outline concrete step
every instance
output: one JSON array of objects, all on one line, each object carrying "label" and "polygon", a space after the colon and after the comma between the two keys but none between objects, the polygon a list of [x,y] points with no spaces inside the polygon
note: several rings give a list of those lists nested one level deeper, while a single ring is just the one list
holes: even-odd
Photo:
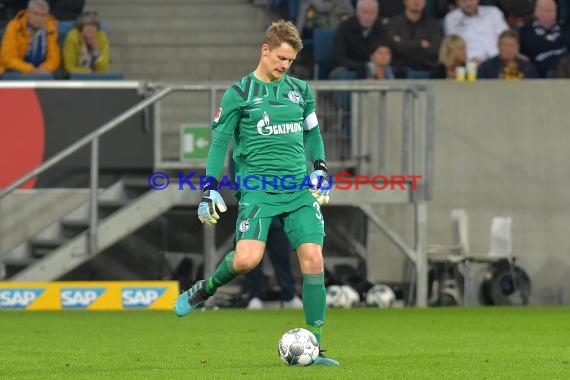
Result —
[{"label": "concrete step", "polygon": [[[157,0],[121,0],[119,4],[116,0],[88,0],[86,6],[87,9],[95,9],[99,6],[104,5],[114,4],[131,5],[145,5],[147,4],[152,5],[157,3]],[[210,4],[214,1],[210,0],[160,0],[160,4],[176,5],[179,4]],[[251,0],[215,0],[216,5],[235,4],[251,4]]]},{"label": "concrete step", "polygon": [[230,63],[224,61],[220,62],[197,62],[190,59],[182,59],[176,62],[159,60],[142,62],[139,60],[124,60],[113,58],[113,69],[125,73],[126,78],[130,80],[151,80],[174,81],[209,81],[213,80],[228,81],[236,81],[254,69],[257,64],[257,60],[234,60]]},{"label": "concrete step", "polygon": [[210,33],[190,34],[177,31],[154,31],[148,30],[146,31],[139,31],[139,33],[124,32],[119,32],[113,33],[111,40],[113,47],[117,48],[121,45],[143,47],[160,45],[161,47],[172,46],[176,46],[182,48],[194,47],[198,45],[212,46],[227,46],[244,45],[248,46],[261,40],[263,33],[258,31],[242,31],[234,35],[231,40],[227,40],[227,32],[218,30]]},{"label": "concrete step", "polygon": [[178,33],[189,38],[195,37],[194,33],[207,34],[218,32],[223,32],[227,35],[225,39],[232,39],[239,33],[257,33],[262,36],[265,29],[265,22],[252,22],[252,20],[230,19],[201,19],[190,22],[187,18],[179,17],[172,17],[166,24],[164,20],[155,18],[142,20],[129,17],[125,18],[111,18],[106,20],[110,28],[110,35],[111,41],[116,34],[127,33],[159,33],[163,32]]},{"label": "concrete step", "polygon": [[221,49],[215,46],[196,46],[191,48],[187,48],[176,46],[150,46],[143,48],[131,45],[127,46],[123,46],[112,53],[113,60],[117,62],[122,61],[137,61],[142,63],[151,61],[158,62],[177,62],[180,64],[195,63],[212,61],[213,62],[217,61],[224,62],[225,66],[236,65],[242,62],[255,62],[256,65],[259,58],[259,47],[257,45],[250,45],[228,46]]},{"label": "concrete step", "polygon": [[221,20],[237,19],[246,22],[263,14],[265,10],[247,4],[240,3],[217,4],[214,6],[211,2],[205,3],[183,3],[171,4],[160,1],[154,1],[156,2],[145,4],[126,5],[122,2],[118,3],[98,4],[97,9],[103,21],[108,21],[116,19],[137,19],[143,21],[148,19],[163,20],[166,25],[171,18],[186,18],[189,24],[194,20],[207,19],[212,20],[216,19]]}]

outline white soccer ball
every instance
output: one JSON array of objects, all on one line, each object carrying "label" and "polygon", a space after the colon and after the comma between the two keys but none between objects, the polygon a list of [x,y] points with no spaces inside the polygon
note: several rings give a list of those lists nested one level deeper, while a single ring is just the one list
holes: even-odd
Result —
[{"label": "white soccer ball", "polygon": [[346,302],[344,307],[345,307],[349,308],[357,305],[360,301],[360,296],[358,292],[352,287],[348,285],[342,285],[341,288],[345,295]]},{"label": "white soccer ball", "polygon": [[366,304],[370,306],[385,308],[391,307],[396,299],[396,297],[393,291],[389,286],[382,284],[376,284],[367,292],[366,299]]},{"label": "white soccer ball", "polygon": [[351,287],[347,285],[330,285],[326,291],[326,302],[327,306],[331,307],[340,308],[350,308],[359,302],[360,298],[357,292]]},{"label": "white soccer ball", "polygon": [[278,353],[281,360],[287,364],[301,366],[307,366],[313,363],[319,354],[319,344],[315,335],[306,329],[300,328],[296,328],[286,332],[281,338],[278,344]]},{"label": "white soccer ball", "polygon": [[326,288],[326,305],[330,307],[342,307],[342,305],[346,303],[345,294],[342,289],[340,285],[331,285]]}]

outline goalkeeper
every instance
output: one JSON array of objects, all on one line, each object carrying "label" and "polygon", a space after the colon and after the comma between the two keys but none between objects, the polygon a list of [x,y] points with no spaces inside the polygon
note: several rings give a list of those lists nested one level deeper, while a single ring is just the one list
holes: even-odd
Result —
[{"label": "goalkeeper", "polygon": [[[325,318],[326,298],[322,249],[325,232],[320,206],[329,202],[329,187],[323,142],[315,112],[315,104],[311,90],[307,83],[286,74],[302,47],[302,42],[292,22],[277,21],[268,28],[260,50],[260,60],[256,69],[226,90],[213,121],[214,138],[208,154],[206,172],[209,180],[198,208],[198,217],[203,224],[214,225],[219,218],[218,211],[225,212],[227,207],[218,191],[218,182],[223,170],[224,160],[229,142],[233,139],[236,180],[240,186],[237,196],[239,200],[236,227],[236,246],[234,251],[229,252],[209,278],[198,282],[178,297],[175,307],[176,316],[184,316],[200,305],[220,287],[257,266],[264,254],[268,230],[273,217],[280,218],[289,241],[297,253],[303,277],[302,298],[306,324],[320,342]],[[325,357],[321,352],[314,364],[338,365],[338,361]],[[309,173],[312,186],[301,186]],[[307,167],[307,154],[314,167],[311,173]],[[240,183],[240,179],[251,179]]]}]

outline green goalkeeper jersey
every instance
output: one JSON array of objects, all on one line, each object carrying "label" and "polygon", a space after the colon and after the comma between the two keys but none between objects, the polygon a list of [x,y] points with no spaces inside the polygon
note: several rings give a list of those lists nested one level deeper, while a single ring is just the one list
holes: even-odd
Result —
[{"label": "green goalkeeper jersey", "polygon": [[[233,136],[234,157],[236,168],[236,182],[241,191],[260,190],[269,193],[289,193],[299,191],[304,180],[306,186],[308,172],[304,134],[319,126],[315,112],[315,102],[308,84],[304,81],[285,75],[279,81],[272,83],[261,82],[251,72],[227,90],[222,99],[220,107],[217,111],[212,126],[215,132]],[[311,159],[324,159],[324,153],[316,154],[323,157],[311,157]]]}]

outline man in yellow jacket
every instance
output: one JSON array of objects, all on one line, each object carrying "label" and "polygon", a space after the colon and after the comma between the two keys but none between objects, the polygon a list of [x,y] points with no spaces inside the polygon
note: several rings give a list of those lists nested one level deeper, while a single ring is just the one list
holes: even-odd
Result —
[{"label": "man in yellow jacket", "polygon": [[30,0],[27,9],[19,12],[7,25],[2,42],[0,54],[1,61],[0,73],[6,70],[12,70],[24,73],[52,73],[59,68],[61,61],[61,52],[58,43],[57,21],[49,12],[49,3],[45,0]]}]

